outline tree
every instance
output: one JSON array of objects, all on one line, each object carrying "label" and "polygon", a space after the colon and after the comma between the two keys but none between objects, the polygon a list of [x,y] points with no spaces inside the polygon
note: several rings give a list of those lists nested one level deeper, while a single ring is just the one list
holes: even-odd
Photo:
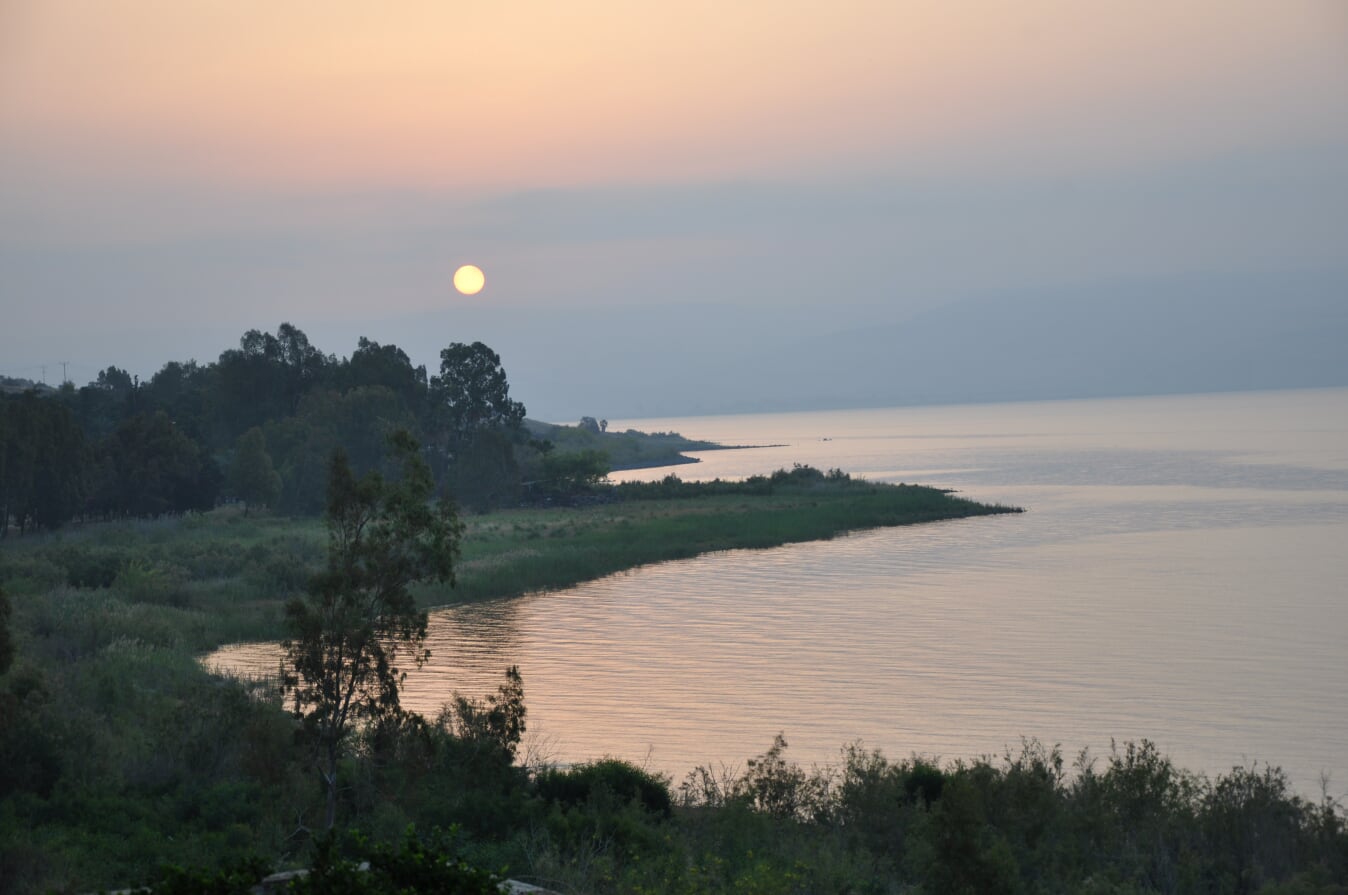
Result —
[{"label": "tree", "polygon": [[383,345],[361,336],[356,349],[341,367],[342,387],[344,391],[362,387],[379,386],[390,390],[407,408],[419,416],[424,414],[428,385],[427,372],[424,366],[413,366],[407,354],[394,344]]},{"label": "tree", "polygon": [[507,763],[514,760],[518,745],[526,729],[526,713],[522,677],[517,666],[512,665],[505,672],[506,682],[499,687],[497,693],[488,696],[485,701],[464,696],[456,692],[452,701],[446,704],[438,720],[438,725],[476,749],[497,753],[507,759]]},{"label": "tree", "polygon": [[487,512],[493,507],[509,504],[518,499],[520,487],[520,467],[515,455],[516,446],[504,431],[491,429],[475,433],[457,446],[453,464],[444,480],[460,506],[476,512]]},{"label": "tree", "polygon": [[417,421],[393,391],[383,386],[360,386],[343,393],[319,389],[305,396],[297,414],[269,423],[265,429],[266,444],[282,478],[282,490],[277,509],[295,515],[320,515],[325,507],[326,460],[340,447],[357,476],[371,469],[391,470],[388,434],[401,429],[412,431]]},{"label": "tree", "polygon": [[457,442],[482,429],[519,429],[526,412],[523,404],[510,398],[507,378],[498,355],[482,342],[475,342],[470,345],[455,343],[441,351],[441,373],[431,380],[432,398],[451,437]]},{"label": "tree", "polygon": [[205,446],[214,435],[211,402],[218,391],[214,365],[203,366],[193,361],[183,362],[169,361],[140,389],[141,401],[146,408],[164,411],[178,428],[195,441]]},{"label": "tree", "polygon": [[229,486],[234,496],[245,502],[245,516],[255,504],[273,506],[280,496],[282,481],[274,467],[272,459],[266,448],[264,435],[259,428],[255,427],[246,432],[238,439],[229,474]]},{"label": "tree", "polygon": [[610,470],[609,454],[602,451],[588,449],[577,452],[561,454],[549,453],[542,462],[542,474],[545,487],[560,494],[572,494],[586,490],[606,478]]},{"label": "tree", "polygon": [[314,745],[316,762],[326,793],[325,826],[335,825],[339,764],[347,737],[358,724],[400,715],[400,688],[405,675],[399,663],[407,660],[418,666],[425,660],[426,613],[418,609],[408,585],[426,579],[452,584],[462,528],[453,507],[445,502],[429,503],[434,483],[414,439],[403,430],[390,435],[390,444],[402,462],[402,477],[388,482],[375,470],[358,479],[339,450],[330,461],[327,519],[329,546],[326,568],[311,579],[306,596],[291,601],[286,612],[290,636],[284,643],[283,688],[293,696],[296,716],[302,718]]},{"label": "tree", "polygon": [[303,332],[289,323],[281,323],[275,336],[256,330],[249,330],[240,338],[240,348],[222,352],[216,365],[217,403],[221,419],[231,438],[257,425],[295,413],[303,396],[319,386],[335,363],[311,344]]},{"label": "tree", "polygon": [[0,677],[4,674],[12,663],[14,652],[9,629],[9,620],[11,612],[10,602],[2,589],[0,589]]},{"label": "tree", "polygon": [[0,536],[6,535],[11,521],[23,532],[30,526],[55,528],[70,520],[80,509],[87,494],[88,453],[83,434],[69,409],[61,404],[30,391],[15,399],[0,399]]},{"label": "tree", "polygon": [[214,506],[222,476],[213,459],[175,426],[163,412],[139,414],[124,421],[99,447],[98,480],[91,503],[94,510],[109,516],[158,516],[162,514],[209,510]]}]

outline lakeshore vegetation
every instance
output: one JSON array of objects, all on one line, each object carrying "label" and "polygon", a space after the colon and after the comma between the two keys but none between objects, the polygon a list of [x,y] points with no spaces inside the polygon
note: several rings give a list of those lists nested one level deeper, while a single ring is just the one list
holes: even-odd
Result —
[{"label": "lakeshore vegetation", "polygon": [[[198,665],[198,654],[226,642],[282,636],[286,606],[324,563],[326,538],[320,521],[249,513],[237,506],[188,517],[100,524],[11,540],[5,547],[0,585],[9,595],[12,663],[0,680],[0,892],[74,891],[157,882],[160,891],[192,891],[227,880],[241,893],[259,872],[311,864],[339,874],[341,859],[430,855],[569,892],[1341,892],[1348,875],[1348,839],[1341,805],[1331,799],[1306,800],[1276,768],[1251,765],[1209,779],[1177,768],[1149,742],[1123,744],[1109,755],[1066,760],[1057,749],[1032,742],[1014,755],[948,762],[932,757],[893,758],[850,745],[829,768],[800,768],[780,736],[743,767],[696,768],[674,781],[604,755],[570,769],[531,765],[516,750],[524,725],[527,681],[506,673],[497,694],[464,694],[435,718],[405,717],[357,730],[327,790],[312,775],[301,729],[272,686],[213,677]],[[696,552],[828,536],[855,528],[1001,511],[925,487],[875,485],[803,467],[741,482],[662,482],[602,489],[588,505],[518,509],[465,517],[456,589],[424,584],[414,591],[420,605],[512,594]],[[331,792],[339,830],[362,830],[364,839],[322,832]],[[462,891],[485,891],[481,875],[466,871]]]},{"label": "lakeshore vegetation", "polygon": [[[494,352],[479,343],[449,345],[433,378],[396,348],[363,340],[348,360],[320,354],[289,324],[274,336],[252,331],[213,365],[169,364],[146,385],[112,367],[88,386],[0,398],[0,894],[152,886],[159,892],[245,892],[269,870],[312,867],[294,891],[491,891],[500,877],[522,878],[564,893],[854,893],[1095,892],[1328,893],[1348,891],[1348,833],[1341,803],[1297,794],[1277,768],[1249,765],[1210,778],[1175,767],[1151,742],[1124,743],[1105,756],[1075,756],[1033,741],[1001,757],[944,761],[934,756],[889,757],[852,744],[827,768],[802,768],[790,760],[786,731],[742,767],[700,767],[672,780],[611,756],[560,769],[522,755],[527,681],[507,667],[496,693],[456,695],[433,719],[399,709],[397,663],[415,660],[426,607],[571,585],[650,562],[837,536],[851,530],[1017,511],[914,485],[879,485],[801,466],[739,481],[603,484],[615,455],[633,466],[701,445],[672,434],[611,433],[601,419],[561,428],[527,424]],[[287,638],[289,664],[277,681],[235,681],[203,670],[199,655],[229,642]]]}]

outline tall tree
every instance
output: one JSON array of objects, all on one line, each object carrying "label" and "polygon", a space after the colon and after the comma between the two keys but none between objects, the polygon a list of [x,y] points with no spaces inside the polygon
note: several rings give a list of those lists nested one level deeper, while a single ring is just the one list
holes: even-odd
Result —
[{"label": "tall tree", "polygon": [[424,414],[428,389],[427,371],[424,366],[413,366],[407,354],[394,344],[383,345],[361,336],[356,349],[340,369],[343,391],[364,387],[379,386],[390,390],[404,405],[406,409],[420,416]]},{"label": "tall tree", "polygon": [[98,480],[91,503],[95,510],[109,516],[149,516],[212,509],[223,477],[213,459],[175,426],[163,412],[133,416],[120,425],[99,448]]},{"label": "tall tree", "polygon": [[261,429],[255,427],[246,432],[238,439],[230,468],[228,483],[231,491],[235,497],[245,502],[245,515],[256,505],[274,506],[280,495],[282,483],[266,447],[265,439]]},{"label": "tall tree", "polygon": [[218,410],[231,439],[252,427],[295,413],[303,396],[321,384],[332,361],[311,345],[306,335],[290,323],[282,323],[275,336],[256,330],[249,330],[240,338],[240,347],[222,353],[216,366],[219,388]]},{"label": "tall tree", "polygon": [[498,354],[480,341],[470,344],[454,343],[441,351],[440,375],[433,378],[431,384],[432,399],[446,429],[456,441],[467,440],[473,433],[486,429],[517,430],[522,423],[526,412],[523,404],[510,398],[508,381]]},{"label": "tall tree", "polygon": [[142,402],[146,408],[164,411],[178,428],[194,440],[208,445],[213,437],[210,401],[217,388],[214,366],[203,366],[193,361],[183,362],[169,361],[141,388]]},{"label": "tall tree", "polygon": [[403,430],[390,436],[390,444],[402,463],[401,479],[388,482],[375,470],[358,479],[340,450],[330,462],[327,519],[329,546],[326,568],[312,578],[306,597],[294,599],[286,608],[290,637],[284,642],[286,672],[283,683],[315,747],[315,761],[326,792],[325,827],[332,828],[336,818],[338,765],[354,724],[399,715],[404,660],[419,666],[425,659],[426,614],[418,609],[408,587],[414,582],[427,579],[452,583],[463,528],[452,506],[445,502],[429,503],[434,481],[414,439]]},{"label": "tall tree", "polygon": [[23,531],[30,525],[53,528],[65,523],[79,511],[87,492],[87,471],[88,455],[83,434],[69,409],[63,404],[30,391],[17,398],[0,400],[0,534],[6,533],[10,519]]}]

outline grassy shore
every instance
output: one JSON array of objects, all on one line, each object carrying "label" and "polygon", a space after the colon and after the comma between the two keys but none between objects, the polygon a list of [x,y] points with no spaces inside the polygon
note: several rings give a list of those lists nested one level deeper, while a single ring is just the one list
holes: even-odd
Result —
[{"label": "grassy shore", "polygon": [[[326,557],[326,533],[322,520],[273,517],[227,508],[189,518],[73,526],[52,534],[9,538],[0,544],[0,586],[10,599],[15,662],[0,678],[0,891],[86,890],[138,881],[163,860],[207,865],[256,852],[282,861],[305,853],[304,823],[315,791],[289,718],[272,699],[250,700],[243,687],[208,675],[195,657],[227,643],[283,637],[284,606]],[[422,588],[417,597],[426,607],[566,586],[633,567],[708,552],[826,538],[851,530],[1005,511],[925,488],[872,485],[844,480],[808,481],[787,474],[780,483],[685,485],[642,493],[629,487],[584,494],[584,506],[516,509],[468,517],[456,588]],[[410,820],[432,817],[390,808],[386,797],[366,791],[350,816],[391,836]]]},{"label": "grassy shore", "polygon": [[[473,864],[566,891],[597,895],[953,892],[1228,893],[1337,893],[1348,891],[1348,821],[1339,802],[1302,800],[1277,769],[1251,766],[1211,779],[1179,769],[1145,740],[1066,767],[1060,751],[1029,742],[1019,755],[947,763],[921,757],[893,760],[853,745],[834,767],[806,770],[785,759],[782,738],[740,771],[694,768],[681,785],[613,759],[561,770],[521,767],[501,745],[443,717],[362,733],[341,766],[340,822],[380,843],[401,842],[410,824]],[[0,676],[0,894],[121,888],[149,881],[164,863],[216,868],[252,858],[265,870],[313,865],[322,798],[300,730],[272,693],[206,674],[195,657],[223,643],[280,636],[282,607],[325,556],[323,523],[221,511],[181,520],[92,526],[0,544],[0,583],[13,603],[14,665]],[[457,588],[419,593],[427,606],[558,587],[640,565],[724,549],[764,547],[867,528],[1011,511],[977,504],[931,488],[871,485],[804,469],[740,483],[685,484],[673,479],[589,495],[589,506],[512,510],[468,518]]]},{"label": "grassy shore", "polygon": [[469,519],[458,585],[451,591],[425,591],[422,597],[432,603],[516,595],[535,590],[568,586],[642,565],[723,550],[765,548],[796,542],[825,539],[855,530],[1016,511],[1012,508],[983,505],[930,488],[849,483],[776,487],[767,493],[697,493],[687,497],[625,500],[578,508],[506,511]]},{"label": "grassy shore", "polygon": [[[282,637],[283,606],[322,562],[327,538],[321,520],[276,518],[228,508],[180,520],[89,525],[49,535],[10,539],[5,545],[0,585],[15,596],[17,623],[60,626],[55,617],[108,618],[92,625],[201,652],[231,642]],[[467,518],[456,587],[421,587],[417,599],[428,607],[564,587],[643,565],[721,550],[764,547],[829,538],[848,531],[1012,511],[964,500],[932,488],[826,481],[728,493],[689,484],[679,497],[625,500],[600,492],[594,505],[503,510]]]}]

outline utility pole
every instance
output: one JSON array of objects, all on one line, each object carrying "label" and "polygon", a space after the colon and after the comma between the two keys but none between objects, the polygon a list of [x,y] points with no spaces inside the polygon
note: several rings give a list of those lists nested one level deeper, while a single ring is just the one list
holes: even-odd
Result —
[{"label": "utility pole", "polygon": [[63,374],[62,383],[63,385],[69,381],[67,373],[67,368],[70,361],[60,361],[63,369]]},{"label": "utility pole", "polygon": [[46,376],[47,364],[41,364],[42,382],[46,386]]}]

